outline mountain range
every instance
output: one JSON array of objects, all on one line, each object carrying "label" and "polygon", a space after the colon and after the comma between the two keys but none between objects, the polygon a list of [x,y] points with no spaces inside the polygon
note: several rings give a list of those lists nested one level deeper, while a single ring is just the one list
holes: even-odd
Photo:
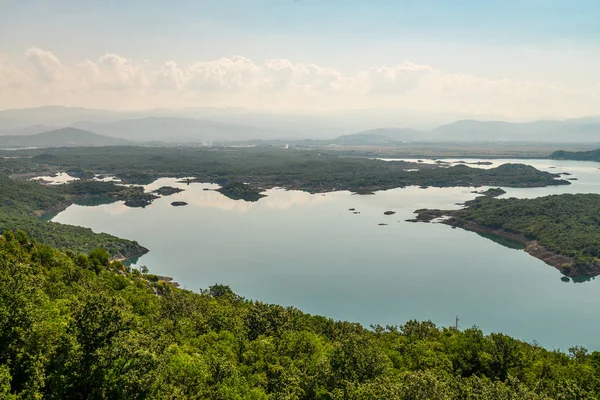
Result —
[{"label": "mountain range", "polygon": [[73,124],[74,127],[91,131],[104,135],[140,142],[149,141],[174,142],[180,143],[190,142],[211,143],[215,141],[225,140],[232,141],[285,137],[285,132],[266,128],[259,128],[235,124],[231,124],[201,119],[166,117],[148,117],[137,119],[128,119],[111,122],[80,122]]},{"label": "mountain range", "polygon": [[8,135],[0,136],[0,148],[21,148],[44,147],[64,147],[107,146],[115,146],[132,145],[131,141],[118,138],[110,137],[79,129],[68,127],[31,135]]},{"label": "mountain range", "polygon": [[[399,128],[395,127],[383,128],[376,126],[389,120],[387,112],[373,113],[383,117],[370,120],[371,129],[357,129],[366,124],[362,118],[355,129],[348,127],[342,129],[343,123],[336,125],[330,119],[320,116],[302,116],[264,114],[231,109],[160,110],[120,112],[61,107],[43,107],[34,109],[24,109],[0,111],[0,136],[6,143],[10,140],[17,144],[16,136],[31,136],[61,128],[70,127],[111,138],[140,143],[149,142],[180,143],[201,143],[205,144],[231,142],[271,141],[277,139],[293,141],[307,138],[321,145],[392,145],[404,142],[519,142],[594,143],[600,141],[600,116],[592,116],[575,119],[525,122],[489,121],[469,119],[460,120],[428,129]],[[49,137],[33,138],[22,141],[43,142]],[[256,123],[252,125],[234,122],[239,120]],[[339,117],[359,121],[345,114]],[[214,118],[199,118],[194,116],[200,115]],[[58,142],[63,143],[65,137],[59,137]],[[76,135],[72,130],[71,139]],[[89,143],[103,142],[93,140]],[[90,138],[87,134],[84,141]]]}]

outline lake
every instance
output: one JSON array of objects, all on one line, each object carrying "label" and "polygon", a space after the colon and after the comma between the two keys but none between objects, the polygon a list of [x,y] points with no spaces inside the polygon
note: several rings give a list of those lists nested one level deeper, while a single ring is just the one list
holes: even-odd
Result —
[{"label": "lake", "polygon": [[[473,233],[439,224],[418,224],[405,222],[419,208],[458,208],[456,204],[474,198],[473,188],[403,188],[363,196],[342,192],[319,194],[273,189],[266,192],[268,196],[255,203],[232,200],[212,190],[219,186],[210,184],[178,184],[175,179],[161,179],[146,187],[149,191],[165,185],[181,187],[184,192],[158,199],[146,209],[127,208],[122,202],[91,207],[73,205],[55,217],[53,221],[83,226],[139,242],[151,251],[136,262],[135,266],[146,265],[152,273],[171,276],[184,287],[196,291],[216,283],[228,284],[237,293],[248,298],[284,305],[292,305],[306,312],[364,324],[399,325],[411,319],[430,320],[441,326],[453,326],[458,315],[461,329],[478,325],[485,333],[500,332],[531,342],[535,340],[546,347],[565,350],[573,344],[600,350],[600,320],[596,308],[600,301],[600,280],[578,283],[561,281],[562,276],[557,270],[517,248],[502,245]],[[526,189],[503,188],[508,192],[502,197],[532,197],[563,193],[600,193],[600,163],[544,160],[491,160],[496,165],[508,162],[522,162],[551,173],[572,173],[573,185]],[[186,201],[188,206],[175,208],[169,204],[174,201]],[[389,210],[397,213],[389,216],[383,214]]]}]

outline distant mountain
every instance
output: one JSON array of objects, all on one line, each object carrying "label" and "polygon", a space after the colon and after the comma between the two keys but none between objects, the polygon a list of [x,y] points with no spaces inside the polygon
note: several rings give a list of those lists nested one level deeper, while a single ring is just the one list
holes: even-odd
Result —
[{"label": "distant mountain", "polygon": [[[155,109],[132,111],[117,111],[58,106],[47,106],[43,107],[6,110],[0,111],[0,131],[7,135],[9,130],[36,125],[45,125],[55,127],[73,126],[77,122],[112,122],[128,119],[140,119],[152,117],[167,118],[184,118],[200,120],[208,120],[222,123],[270,129],[274,132],[283,133],[286,139],[300,139],[304,138],[319,139],[330,139],[343,134],[377,128],[383,126],[401,126],[427,130],[459,119],[472,118],[487,120],[491,118],[502,119],[502,116],[485,116],[468,114],[423,112],[399,109],[346,109],[319,111],[302,110],[283,112],[255,109],[203,107],[172,109]],[[273,139],[273,137],[262,137],[266,139]]]},{"label": "distant mountain", "polygon": [[203,120],[188,118],[158,117],[150,117],[138,119],[129,119],[106,123],[90,122],[80,122],[73,125],[78,128],[89,130],[102,134],[129,140],[138,141],[189,142],[201,142],[210,143],[218,141],[248,140],[279,137],[285,137],[285,132],[271,129],[264,129],[241,125],[223,123],[209,120]]},{"label": "distant mountain", "polygon": [[389,144],[408,141],[418,141],[423,137],[424,133],[413,129],[391,128],[379,128],[348,135],[344,135],[332,140],[332,143],[342,145],[366,145],[370,144],[374,145],[381,144]]},{"label": "distant mountain", "polygon": [[600,141],[600,118],[594,117],[585,118],[562,121],[539,121],[524,123],[514,123],[498,121],[461,120],[450,124],[444,125],[430,131],[418,131],[409,129],[391,128],[370,130],[342,136],[332,141],[334,143],[350,145],[371,145],[386,144],[410,141],[447,142],[455,141],[460,142],[521,142],[592,143]]},{"label": "distant mountain", "polygon": [[32,135],[49,131],[54,130],[61,127],[38,124],[38,125],[29,126],[23,127],[4,130],[0,130],[0,136],[12,135],[13,136]]},{"label": "distant mountain", "polygon": [[[486,142],[506,141],[511,142],[561,142],[584,143],[600,142],[600,115],[565,120],[525,122],[489,121],[494,116],[483,116],[478,119],[459,119],[465,115],[428,113],[391,109],[337,110],[318,112],[277,113],[272,111],[221,108],[160,109],[122,112],[71,107],[49,106],[45,107],[0,111],[0,135],[31,135],[59,127],[71,126],[109,136],[138,141],[185,142],[203,142],[207,143],[232,141],[271,140],[277,139],[288,140],[311,139],[318,142],[326,141],[330,144],[347,145],[390,144],[408,141],[415,142],[422,141],[437,142],[441,141]],[[395,126],[410,127],[419,129],[389,128],[372,129],[378,126]]]},{"label": "distant mountain", "polygon": [[8,135],[0,136],[0,148],[16,148],[39,147],[78,147],[91,146],[89,147],[104,146],[133,145],[131,141],[106,136],[75,128],[63,128],[33,135]]},{"label": "distant mountain", "polygon": [[37,125],[45,125],[57,127],[67,127],[78,121],[113,121],[121,119],[130,118],[140,115],[140,112],[121,112],[105,110],[90,109],[78,107],[48,106],[43,107],[6,110],[0,110],[0,131],[5,131]]},{"label": "distant mountain", "polygon": [[427,134],[429,140],[444,141],[509,141],[532,142],[596,142],[600,140],[600,121],[576,119],[563,121],[539,121],[524,123],[513,123],[498,121],[461,120],[435,129]]},{"label": "distant mountain", "polygon": [[588,161],[593,161],[600,162],[600,149],[596,150],[589,151],[571,152],[562,150],[552,153],[550,157],[552,159],[565,160]]}]

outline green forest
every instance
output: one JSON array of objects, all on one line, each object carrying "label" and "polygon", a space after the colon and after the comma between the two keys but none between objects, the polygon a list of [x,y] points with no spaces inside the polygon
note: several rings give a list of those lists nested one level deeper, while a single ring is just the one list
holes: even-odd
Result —
[{"label": "green forest", "polygon": [[550,158],[554,159],[565,160],[590,161],[600,162],[600,149],[596,150],[575,152],[560,150],[555,152],[551,154]]},{"label": "green forest", "polygon": [[[451,217],[446,223],[469,229],[469,225],[474,224],[511,233],[523,235],[527,240],[535,240],[550,251],[567,256],[572,260],[572,265],[560,269],[571,276],[584,276],[590,273],[596,274],[600,261],[600,194],[562,194],[529,199],[510,198],[506,199],[496,199],[483,196],[467,203],[467,207],[461,210],[440,212]],[[423,216],[428,210],[419,210]]]},{"label": "green forest", "polygon": [[245,182],[257,188],[281,187],[306,191],[312,193],[342,190],[357,192],[367,192],[415,185],[442,187],[463,186],[540,187],[554,185],[569,185],[569,181],[561,179],[559,175],[537,170],[533,167],[521,164],[507,164],[491,169],[471,168],[465,165],[433,165],[400,161],[388,162],[375,159],[352,157],[344,157],[318,150],[298,150],[263,147],[259,148],[123,147],[106,147],[102,148],[67,148],[14,151],[8,153],[14,158],[0,159],[0,174],[17,177],[24,176],[44,175],[57,172],[67,172],[72,176],[88,180],[96,174],[113,175],[127,183],[148,184],[161,177],[192,178],[196,181],[223,184],[234,182]]},{"label": "green forest", "polygon": [[432,322],[409,321],[400,326],[377,326],[367,329],[358,324],[308,315],[295,308],[267,304],[242,298],[226,286],[217,284],[197,293],[173,287],[156,276],[126,267],[118,261],[110,262],[108,252],[97,249],[86,255],[68,251],[63,252],[32,240],[22,231],[6,231],[0,239],[0,396],[4,399],[223,399],[404,399],[408,400],[477,399],[597,399],[600,394],[600,353],[573,346],[566,352],[546,350],[538,345],[526,343],[499,333],[485,334],[475,327],[463,330],[436,327]]},{"label": "green forest", "polygon": [[43,243],[62,249],[68,249],[79,252],[89,252],[96,248],[101,247],[109,252],[112,257],[119,258],[138,256],[148,251],[136,242],[120,238],[104,233],[94,233],[91,229],[77,226],[68,225],[52,222],[47,222],[47,216],[62,210],[74,202],[93,197],[107,199],[113,201],[143,195],[143,188],[135,189],[102,182],[79,182],[66,185],[46,186],[30,181],[16,180],[0,176],[0,231],[8,229],[18,229],[26,231],[29,236]]}]

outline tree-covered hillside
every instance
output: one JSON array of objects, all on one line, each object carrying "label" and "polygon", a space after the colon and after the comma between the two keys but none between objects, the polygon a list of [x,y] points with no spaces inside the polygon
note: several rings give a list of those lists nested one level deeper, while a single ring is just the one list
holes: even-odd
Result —
[{"label": "tree-covered hillside", "polygon": [[43,243],[59,248],[82,252],[88,252],[99,246],[109,251],[112,256],[118,258],[137,256],[144,254],[147,250],[136,242],[120,238],[104,233],[94,233],[91,229],[82,227],[49,222],[39,218],[45,214],[63,210],[77,199],[85,198],[90,196],[107,197],[115,201],[120,198],[125,199],[135,196],[146,196],[141,188],[128,188],[104,182],[79,182],[74,184],[59,186],[46,186],[30,181],[19,181],[0,176],[0,231],[8,229],[26,231],[28,235]]},{"label": "tree-covered hillside", "polygon": [[506,199],[496,199],[483,196],[467,203],[465,209],[444,211],[440,210],[418,210],[419,214],[418,220],[425,220],[444,215],[450,216],[444,223],[475,231],[490,230],[494,233],[521,241],[529,245],[526,250],[537,257],[556,267],[567,276],[576,277],[595,276],[600,274],[600,194],[561,194],[529,199],[510,198]]},{"label": "tree-covered hillside", "polygon": [[223,399],[423,399],[483,399],[596,399],[600,393],[600,353],[573,346],[567,353],[552,351],[499,334],[484,335],[479,329],[438,328],[430,322],[411,321],[401,326],[364,328],[357,324],[308,315],[296,309],[245,300],[234,294],[227,286],[217,285],[199,293],[177,289],[153,275],[144,275],[117,262],[110,262],[106,252],[98,249],[87,255],[64,252],[33,242],[22,232],[4,234],[0,240],[0,397],[4,399]]},{"label": "tree-covered hillside", "polygon": [[596,150],[588,151],[573,152],[561,150],[555,152],[549,157],[553,159],[566,160],[589,161],[595,161],[600,162],[600,149]]}]

